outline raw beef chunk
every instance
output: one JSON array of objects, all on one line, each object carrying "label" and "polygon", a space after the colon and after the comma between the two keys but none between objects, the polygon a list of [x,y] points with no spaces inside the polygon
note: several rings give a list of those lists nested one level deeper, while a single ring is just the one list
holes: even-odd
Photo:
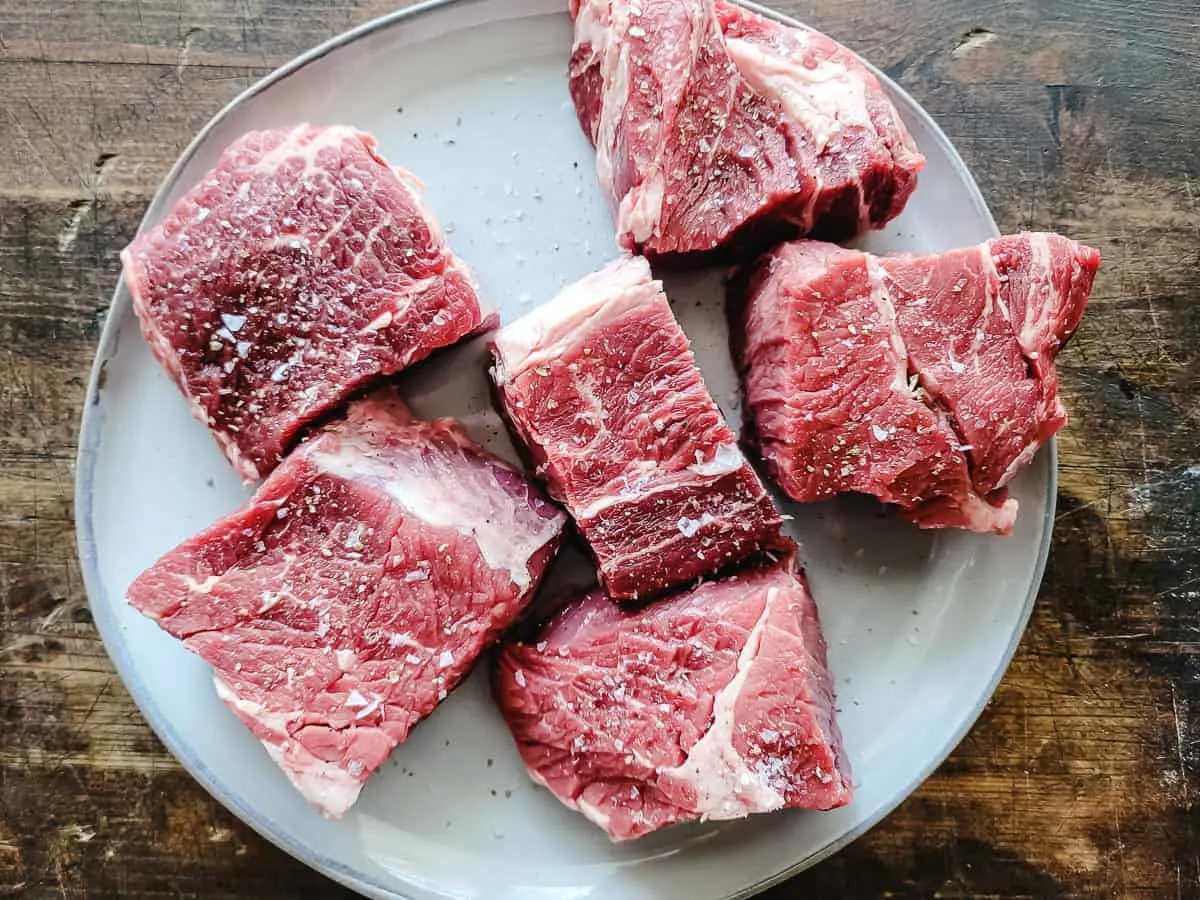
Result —
[{"label": "raw beef chunk", "polygon": [[1053,359],[1080,322],[1100,259],[1096,251],[1057,235],[1036,233],[1000,238],[978,246],[932,255],[878,257],[809,240],[783,245],[762,260],[734,291],[746,294],[735,303],[735,339],[754,436],[773,478],[796,501],[814,501],[847,491],[874,495],[924,527],[956,527],[1007,534],[1015,521],[1016,505],[1003,486],[1066,421]]},{"label": "raw beef chunk", "polygon": [[790,559],[699,586],[637,611],[622,610],[599,591],[580,598],[531,642],[505,644],[498,659],[494,692],[532,778],[620,841],[669,825],[698,819],[731,819],[784,808],[829,809],[847,804],[851,796],[850,774],[834,715],[834,691],[816,605]]},{"label": "raw beef chunk", "polygon": [[511,624],[530,598],[555,550],[566,518],[523,477],[473,444],[453,421],[415,422],[398,400],[378,394],[353,404],[345,421],[331,425],[289,455],[245,507],[168,553],[130,586],[128,601],[213,666],[218,694],[259,739],[300,792],[330,816],[340,816],[353,804],[365,780],[468,672],[478,655]]},{"label": "raw beef chunk", "polygon": [[761,96],[769,99],[784,111],[782,121],[797,168],[815,178],[814,190],[796,225],[799,231],[839,239],[881,227],[903,211],[925,162],[876,77],[856,54],[820,32],[808,28],[788,26],[722,0],[717,0],[716,9],[728,52],[742,78]]},{"label": "raw beef chunk", "polygon": [[247,480],[266,476],[279,462],[305,424],[331,410],[356,388],[382,375],[394,373],[495,321],[481,309],[471,274],[447,248],[412,174],[390,168],[377,153],[375,139],[348,127],[301,127],[249,133],[227,148],[214,169],[173,207],[162,223],[139,236],[122,254],[126,281],[147,342],[240,472]]},{"label": "raw beef chunk", "polygon": [[684,334],[674,318],[660,283],[651,279],[649,266],[643,258],[622,258],[570,286],[549,303],[502,329],[494,336],[494,376],[504,413],[555,497],[567,506],[598,561],[601,579],[612,597],[623,600],[653,594],[736,562],[777,541],[781,519],[708,392]]},{"label": "raw beef chunk", "polygon": [[785,26],[718,0],[573,0],[575,44],[570,66],[570,89],[582,126],[596,147],[599,182],[616,206],[618,241],[625,248],[654,255],[706,252],[733,242],[758,242],[772,235],[816,233],[834,240],[879,227],[902,211],[924,162],[875,77],[853,53],[816,31]]}]

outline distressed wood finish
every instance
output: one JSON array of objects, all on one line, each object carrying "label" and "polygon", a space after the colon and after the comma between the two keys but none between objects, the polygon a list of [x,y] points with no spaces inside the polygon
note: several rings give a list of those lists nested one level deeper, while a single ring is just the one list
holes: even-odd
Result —
[{"label": "distressed wood finish", "polygon": [[[1200,897],[1200,825],[1195,806],[1200,758],[1200,398],[1200,116],[1200,14],[1193,0],[1067,0],[809,3],[778,4],[861,50],[913,93],[951,135],[976,175],[1003,228],[1058,229],[1102,249],[1106,261],[1084,326],[1062,361],[1064,392],[1075,419],[1062,441],[1061,493],[1053,556],[1033,621],[1010,672],[980,722],[940,771],[887,821],[851,848],[773,892],[771,897]],[[383,0],[75,0],[49,18],[34,0],[0,0],[0,463],[0,895],[47,898],[184,896],[265,900],[348,895],[258,839],[203,793],[160,747],[115,677],[89,620],[75,557],[71,501],[74,450],[85,379],[123,247],[164,172],[198,127],[235,93],[298,51],[394,6]]]}]

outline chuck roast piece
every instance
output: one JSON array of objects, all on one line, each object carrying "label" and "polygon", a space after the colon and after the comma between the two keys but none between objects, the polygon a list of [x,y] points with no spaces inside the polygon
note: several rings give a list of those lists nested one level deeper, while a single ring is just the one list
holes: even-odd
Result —
[{"label": "chuck roast piece", "polygon": [[531,777],[618,840],[632,839],[665,826],[700,819],[732,819],[785,808],[825,810],[847,804],[851,797],[850,775],[834,713],[834,691],[815,603],[791,558],[682,592],[636,611],[620,608],[599,591],[579,598],[530,642],[503,645],[495,674],[495,694]]},{"label": "chuck roast piece", "polygon": [[1096,251],[1056,234],[1024,233],[945,253],[878,257],[809,240],[782,245],[734,282],[735,351],[742,372],[751,431],[773,478],[794,500],[815,501],[848,491],[874,495],[923,527],[959,527],[979,531],[1010,532],[1016,516],[1016,501],[1008,497],[1004,486],[1067,421],[1059,397],[1055,357],[1079,324],[1100,259]]},{"label": "chuck roast piece", "polygon": [[778,542],[781,518],[704,384],[687,339],[674,318],[660,282],[653,280],[644,258],[623,258],[569,286],[550,302],[495,333],[493,375],[503,411],[553,497],[566,505],[596,558],[603,583],[612,597],[623,600],[647,596],[725,567]]},{"label": "chuck roast piece", "polygon": [[379,394],[351,405],[347,419],[328,426],[289,455],[246,506],[171,551],[137,579],[128,591],[129,602],[212,666],[219,695],[264,745],[300,792],[330,816],[341,816],[355,801],[363,783],[420,721],[465,677],[478,657],[524,610],[556,550],[565,516],[520,474],[474,445],[454,421],[416,422],[395,398]]},{"label": "chuck roast piece", "polygon": [[161,223],[137,237],[122,254],[126,282],[145,337],[153,351],[244,479],[262,478],[278,464],[305,425],[336,408],[351,393],[381,376],[398,372],[443,347],[495,324],[495,315],[481,309],[472,275],[450,251],[411,174],[390,167],[377,151],[374,138],[348,127],[303,126],[250,133],[235,141],[206,176],[174,206]]},{"label": "chuck roast piece", "polygon": [[854,53],[817,31],[784,25],[720,0],[572,0],[576,39],[569,69],[571,94],[584,130],[596,147],[598,179],[616,209],[618,241],[623,248],[653,255],[702,254],[733,244],[765,244],[771,238],[809,234],[838,240],[884,224],[903,211],[924,161],[875,76]]}]

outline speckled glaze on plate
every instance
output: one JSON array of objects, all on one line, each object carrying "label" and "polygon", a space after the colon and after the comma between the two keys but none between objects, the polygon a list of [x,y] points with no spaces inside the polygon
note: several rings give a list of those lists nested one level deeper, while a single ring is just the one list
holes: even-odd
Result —
[{"label": "speckled glaze on plate", "polygon": [[[681,896],[701,900],[747,896],[835,852],[883,817],[931,772],[973,723],[1006,668],[1028,618],[1044,566],[1054,505],[1054,450],[1046,447],[1012,486],[1023,512],[1011,538],[921,531],[886,517],[871,502],[850,500],[790,508],[825,624],[839,693],[840,719],[859,790],[852,805],[831,813],[787,812],[741,822],[692,825],[617,846],[527,780],[479,671],[426,721],[367,785],[358,805],[341,821],[327,821],[308,806],[214,694],[205,665],[122,602],[127,584],[160,554],[238,505],[248,493],[144,345],[122,285],[105,326],[84,412],[76,496],[80,553],[94,617],[123,681],[159,737],[206,789],[261,834],[314,868],[370,897],[574,900],[640,900]],[[222,148],[244,131],[296,122],[349,123],[376,134],[386,157],[418,173],[455,250],[477,271],[484,291],[509,321],[614,254],[609,210],[595,183],[592,154],[568,101],[565,72],[572,31],[562,0],[459,0],[420,5],[362,26],[297,59],[236,99],[205,128],[169,174],[142,226],[151,224],[214,163]],[[929,163],[905,215],[861,244],[872,251],[942,249],[990,238],[997,230],[973,181],[946,137],[910,98],[881,76]],[[401,384],[419,415],[456,415],[489,448],[513,456],[487,395],[479,340],[406,375]],[[714,395],[736,428],[740,420],[717,274],[697,272],[669,277],[667,286]],[[558,566],[557,579],[573,578],[570,562]]]}]

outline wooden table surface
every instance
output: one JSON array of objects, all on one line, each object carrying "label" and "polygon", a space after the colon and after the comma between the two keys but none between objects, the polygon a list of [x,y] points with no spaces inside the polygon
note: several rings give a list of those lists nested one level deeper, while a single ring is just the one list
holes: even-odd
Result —
[{"label": "wooden table surface", "polygon": [[[864,53],[910,91],[946,129],[975,173],[1002,229],[1055,229],[1100,248],[1105,261],[1085,323],[1061,361],[1063,392],[1074,419],[1061,441],[1061,483],[1053,553],[1031,626],[990,707],[949,761],[887,821],[843,853],[773,891],[770,897],[1200,897],[1200,617],[1200,64],[1200,6],[1193,0],[1127,3],[1110,0],[922,0],[898,5],[886,0],[778,2]],[[159,745],[116,677],[91,623],[76,561],[72,516],[72,482],[78,421],[89,364],[118,271],[118,252],[131,236],[157,184],[190,137],[233,95],[299,51],[395,6],[387,0],[0,0],[0,667],[0,895],[34,898],[280,898],[349,896],[252,834],[197,786]]]}]

